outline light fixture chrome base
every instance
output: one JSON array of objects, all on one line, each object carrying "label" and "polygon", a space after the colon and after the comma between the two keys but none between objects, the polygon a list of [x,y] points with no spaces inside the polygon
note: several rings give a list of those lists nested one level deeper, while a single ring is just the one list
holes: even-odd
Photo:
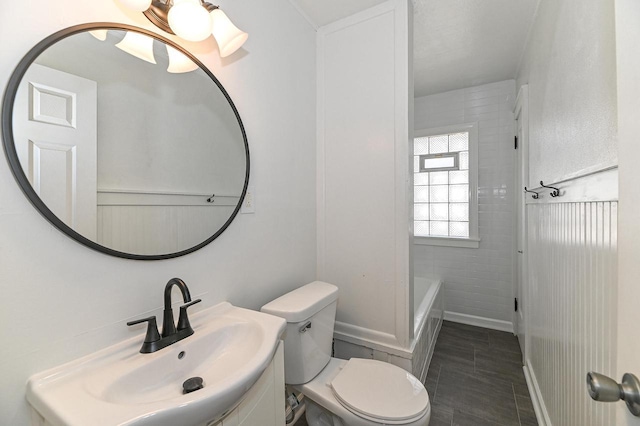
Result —
[{"label": "light fixture chrome base", "polygon": [[[143,13],[149,21],[165,32],[176,35],[175,33],[171,28],[168,22],[168,14],[173,4],[171,0],[152,0],[151,6],[145,11]],[[209,12],[219,8],[219,7],[210,3],[200,0],[202,6]]]}]

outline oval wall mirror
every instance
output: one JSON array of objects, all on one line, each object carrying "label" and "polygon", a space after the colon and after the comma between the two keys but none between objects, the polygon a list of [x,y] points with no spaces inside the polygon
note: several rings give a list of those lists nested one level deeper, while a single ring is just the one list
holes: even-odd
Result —
[{"label": "oval wall mirror", "polygon": [[129,259],[154,260],[172,258],[192,252],[211,242],[227,228],[238,212],[245,196],[249,175],[249,151],[243,124],[231,99],[216,77],[193,56],[171,41],[146,30],[120,24],[98,23],[71,27],[50,36],[34,47],[18,65],[10,80],[3,100],[2,123],[5,153],[16,180],[33,205],[55,226],[73,239],[100,252]]}]

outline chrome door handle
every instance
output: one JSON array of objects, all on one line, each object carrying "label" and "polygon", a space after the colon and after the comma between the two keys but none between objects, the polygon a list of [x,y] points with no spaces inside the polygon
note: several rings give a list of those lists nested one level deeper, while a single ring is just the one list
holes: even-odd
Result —
[{"label": "chrome door handle", "polygon": [[635,416],[640,416],[640,381],[635,375],[628,373],[623,375],[622,383],[618,384],[615,380],[601,374],[593,372],[588,372],[586,379],[588,392],[591,398],[596,401],[605,402],[615,402],[619,400],[624,400],[630,412]]}]

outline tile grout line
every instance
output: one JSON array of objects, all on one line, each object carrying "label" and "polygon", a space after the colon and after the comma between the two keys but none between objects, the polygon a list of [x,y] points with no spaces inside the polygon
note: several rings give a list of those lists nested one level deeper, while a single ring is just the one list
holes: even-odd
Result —
[{"label": "tile grout line", "polygon": [[476,368],[477,360],[477,347],[476,349],[474,345],[473,355],[474,353],[474,370],[473,368],[474,374],[477,374],[477,366]]},{"label": "tile grout line", "polygon": [[[473,356],[473,369],[471,375],[472,377],[480,373],[478,366],[479,358],[477,353],[482,352],[483,356],[491,354],[491,348],[496,348],[501,355],[504,351],[505,361],[506,362],[511,360],[510,354],[513,352],[510,348],[508,344],[513,343],[504,339],[497,339],[499,342],[495,342],[490,333],[485,333],[486,337],[480,342],[470,342]],[[515,390],[515,383],[513,378],[505,376],[500,378],[507,385],[511,385],[513,401],[513,406],[516,410],[517,419],[515,425],[522,426],[523,422]],[[438,371],[438,379],[436,383],[436,392],[439,388],[439,378],[444,365],[441,365]],[[456,424],[455,408],[454,408],[451,421],[451,426]],[[505,424],[502,423],[494,423],[496,426]],[[483,420],[487,418],[480,416]]]},{"label": "tile grout line", "polygon": [[514,398],[515,405],[518,418],[518,423],[522,426],[522,422],[521,420],[517,398],[515,391],[515,388],[513,382],[512,383],[512,390]]},{"label": "tile grout line", "polygon": [[440,375],[441,373],[442,365],[440,365],[440,366],[438,369],[438,375],[436,381],[436,387],[435,387],[433,399],[435,400],[436,397],[439,384]]}]

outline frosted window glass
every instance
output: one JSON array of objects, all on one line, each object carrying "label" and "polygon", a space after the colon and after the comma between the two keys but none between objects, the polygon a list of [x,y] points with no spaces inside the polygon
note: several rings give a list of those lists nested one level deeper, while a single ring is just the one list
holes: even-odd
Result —
[{"label": "frosted window glass", "polygon": [[449,185],[449,202],[469,202],[469,185]]},{"label": "frosted window glass", "polygon": [[430,206],[430,219],[436,221],[445,221],[449,220],[448,213],[449,208],[447,203],[439,203],[441,204],[432,203]]},{"label": "frosted window glass", "polygon": [[414,207],[414,220],[419,221],[424,221],[429,220],[429,214],[430,206],[427,202],[423,204],[415,204]]},{"label": "frosted window glass", "polygon": [[423,138],[418,138],[414,139],[414,155],[418,156],[419,155],[429,154],[429,138],[427,137],[421,137]]},{"label": "frosted window glass", "polygon": [[469,155],[468,151],[466,152],[460,152],[459,157],[459,169],[462,170],[468,170],[469,168]]},{"label": "frosted window glass", "polygon": [[413,142],[414,168],[414,235],[425,237],[445,237],[468,238],[470,230],[471,207],[469,190],[470,184],[470,133],[466,131],[449,134],[415,138]]},{"label": "frosted window glass", "polygon": [[468,179],[469,174],[467,169],[463,171],[449,171],[449,183],[452,184],[465,184],[469,183],[469,177]]},{"label": "frosted window glass", "polygon": [[447,206],[449,206],[449,220],[454,221],[469,221],[469,203],[451,203]]},{"label": "frosted window glass", "polygon": [[433,185],[445,185],[449,183],[449,176],[447,171],[442,171],[444,172],[431,172],[429,173],[430,177],[430,184]]},{"label": "frosted window glass", "polygon": [[434,136],[429,138],[429,154],[445,153],[448,152],[448,135],[443,135],[441,136]]},{"label": "frosted window glass", "polygon": [[466,131],[465,133],[461,133],[453,134],[449,135],[449,146],[448,151],[450,152],[469,151],[469,145],[468,141],[469,139],[469,135]]},{"label": "frosted window glass", "polygon": [[469,222],[449,222],[449,235],[453,237],[469,237]]},{"label": "frosted window glass", "polygon": [[429,174],[430,173],[427,172],[423,173],[415,173],[414,176],[414,185],[428,185],[429,183]]},{"label": "frosted window glass", "polygon": [[454,157],[443,157],[441,158],[424,158],[422,165],[422,170],[431,169],[451,168],[455,168],[456,165]]},{"label": "frosted window glass", "polygon": [[430,224],[430,232],[431,236],[448,236],[449,234],[449,222],[445,221],[431,221]]},{"label": "frosted window glass", "polygon": [[426,221],[414,221],[414,235],[419,236],[430,236],[430,222]]},{"label": "frosted window glass", "polygon": [[430,196],[429,201],[433,203],[434,202],[449,202],[449,185],[439,185],[437,186],[430,186]]},{"label": "frosted window glass", "polygon": [[429,195],[430,191],[428,186],[415,186],[414,189],[414,202],[429,202]]}]

